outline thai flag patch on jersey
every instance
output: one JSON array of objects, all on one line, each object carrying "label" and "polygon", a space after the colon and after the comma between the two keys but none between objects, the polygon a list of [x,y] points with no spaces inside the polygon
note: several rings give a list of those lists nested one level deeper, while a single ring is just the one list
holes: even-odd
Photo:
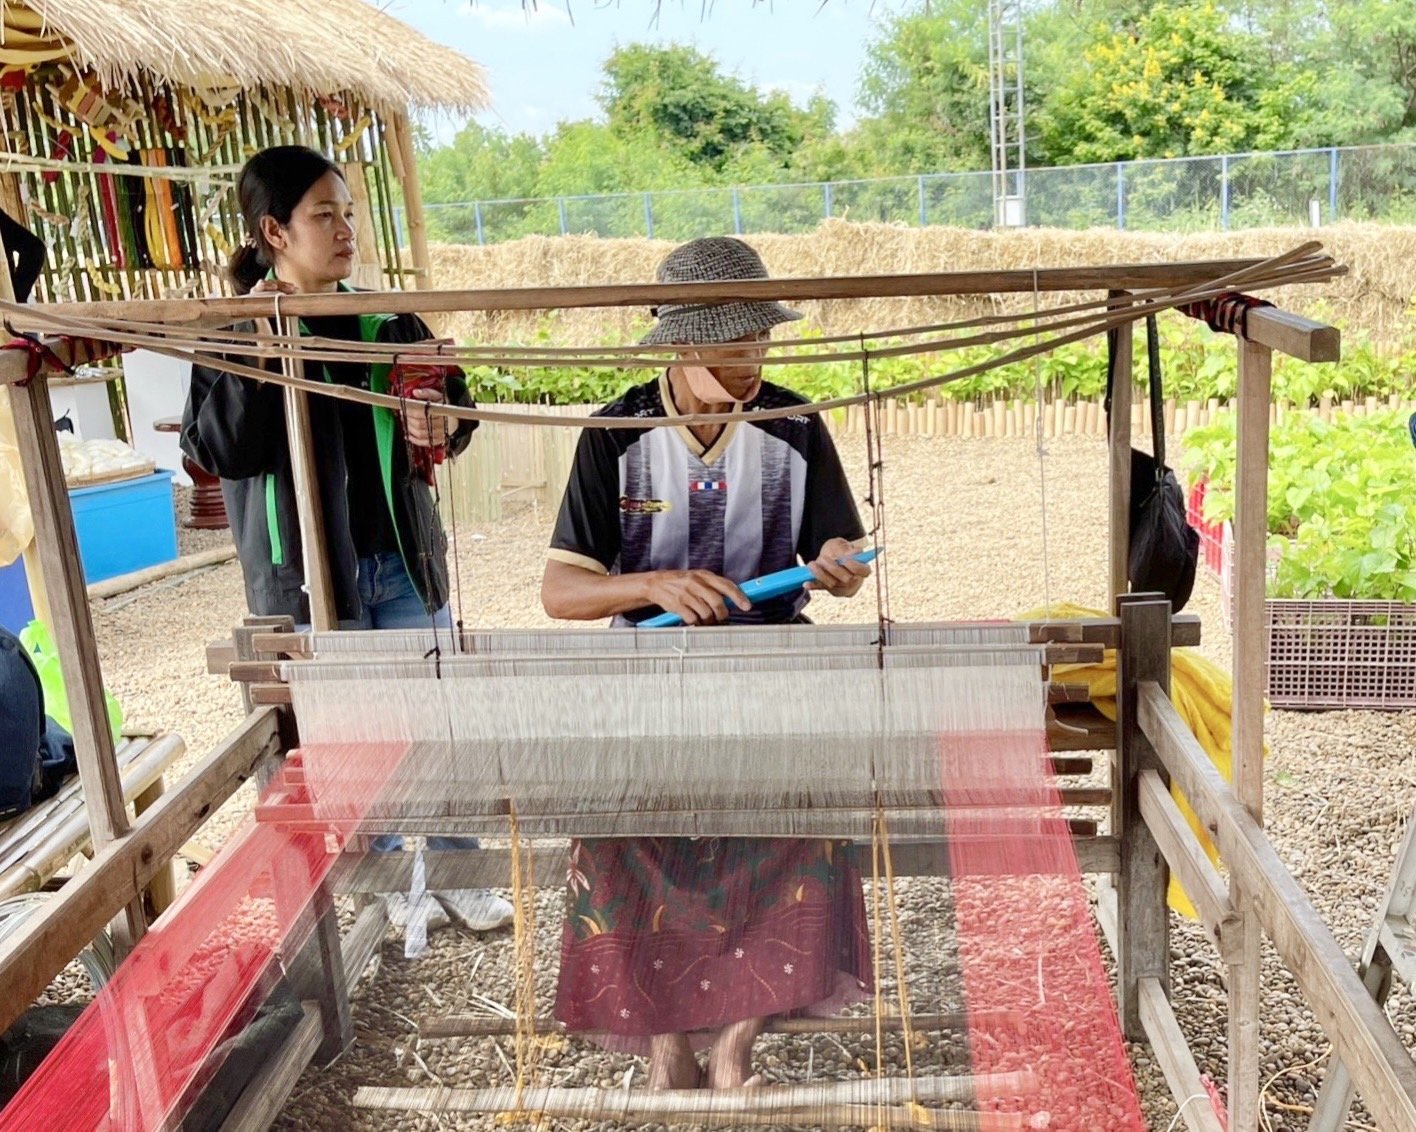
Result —
[{"label": "thai flag patch on jersey", "polygon": [[726,480],[694,480],[689,482],[689,492],[722,491],[726,491],[727,485]]}]

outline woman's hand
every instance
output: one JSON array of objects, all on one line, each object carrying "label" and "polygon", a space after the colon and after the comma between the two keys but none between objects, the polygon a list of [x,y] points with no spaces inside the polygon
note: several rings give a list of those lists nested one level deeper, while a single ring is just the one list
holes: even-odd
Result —
[{"label": "woman's hand", "polygon": [[298,288],[292,283],[278,279],[261,279],[251,289],[250,294],[276,293],[289,295],[298,294]]},{"label": "woman's hand", "polygon": [[665,570],[652,572],[646,576],[649,602],[681,617],[686,625],[716,624],[726,620],[729,614],[727,604],[729,600],[743,612],[751,608],[751,603],[736,584],[725,578],[706,570]]},{"label": "woman's hand", "polygon": [[[449,417],[436,415],[417,405],[407,403],[403,413],[403,426],[408,441],[415,446],[429,448],[441,448],[447,445],[451,431]],[[445,399],[440,392],[430,389],[418,389],[408,395],[408,402],[418,401],[432,403],[443,403]]]},{"label": "woman's hand", "polygon": [[853,558],[858,549],[844,538],[832,538],[822,546],[818,558],[807,565],[817,580],[806,584],[807,589],[822,591],[838,597],[854,596],[871,572],[870,566]]}]

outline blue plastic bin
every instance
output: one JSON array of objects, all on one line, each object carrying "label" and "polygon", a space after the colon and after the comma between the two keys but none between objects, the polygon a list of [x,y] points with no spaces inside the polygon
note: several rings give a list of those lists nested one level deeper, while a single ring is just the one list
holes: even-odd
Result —
[{"label": "blue plastic bin", "polygon": [[18,635],[33,618],[33,612],[23,560],[18,558],[13,564],[0,568],[0,626]]},{"label": "blue plastic bin", "polygon": [[174,472],[160,470],[149,475],[113,483],[73,489],[70,493],[76,531],[86,579],[89,584],[176,559],[178,553],[172,482]]}]

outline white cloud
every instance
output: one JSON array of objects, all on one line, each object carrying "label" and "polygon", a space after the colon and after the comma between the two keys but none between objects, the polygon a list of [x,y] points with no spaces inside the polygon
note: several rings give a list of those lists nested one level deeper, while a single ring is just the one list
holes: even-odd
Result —
[{"label": "white cloud", "polygon": [[460,15],[490,30],[503,31],[541,31],[571,26],[571,19],[562,3],[557,0],[538,0],[533,8],[528,4],[524,9],[519,0],[469,0],[459,11]]}]

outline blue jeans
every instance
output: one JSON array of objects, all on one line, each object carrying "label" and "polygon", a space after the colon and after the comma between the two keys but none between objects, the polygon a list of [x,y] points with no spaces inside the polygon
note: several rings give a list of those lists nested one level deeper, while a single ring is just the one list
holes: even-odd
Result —
[{"label": "blue jeans", "polygon": [[[341,629],[369,629],[378,630],[452,628],[450,609],[446,604],[431,617],[427,612],[398,553],[392,552],[358,560],[358,577],[362,614],[360,618],[341,622]],[[476,849],[480,847],[477,838],[438,836],[429,836],[428,847],[432,850]],[[400,851],[404,844],[402,836],[386,833],[371,840],[370,847],[375,852]]]},{"label": "blue jeans", "polygon": [[384,552],[371,557],[361,558],[358,563],[358,583],[362,612],[360,618],[340,621],[340,628],[349,630],[450,629],[452,625],[450,607],[446,604],[434,614],[428,615],[398,552]]}]

